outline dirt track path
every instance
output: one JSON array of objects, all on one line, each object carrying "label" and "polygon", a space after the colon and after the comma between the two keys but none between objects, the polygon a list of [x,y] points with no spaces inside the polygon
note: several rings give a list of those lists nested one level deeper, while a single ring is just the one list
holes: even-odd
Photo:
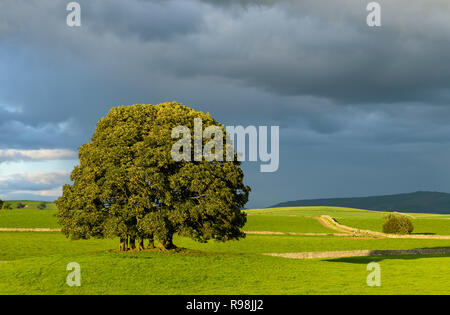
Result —
[{"label": "dirt track path", "polygon": [[[337,223],[330,217],[326,216],[322,216],[320,217],[312,217],[315,219],[323,226],[330,229],[343,233],[350,234],[355,234],[348,229],[343,227],[340,227],[333,223]],[[329,217],[332,220],[328,220]]]}]

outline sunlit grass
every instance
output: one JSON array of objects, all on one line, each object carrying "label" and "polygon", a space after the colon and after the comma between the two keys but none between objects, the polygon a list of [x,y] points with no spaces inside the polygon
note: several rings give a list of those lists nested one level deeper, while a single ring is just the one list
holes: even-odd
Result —
[{"label": "sunlit grass", "polygon": [[[366,249],[379,250],[450,247],[450,240],[402,239],[382,239],[324,236],[264,235],[249,235],[241,241],[199,243],[176,235],[174,241],[177,246],[188,249],[182,253],[141,252],[137,253],[117,253],[118,239],[68,241],[60,232],[0,232],[0,283],[0,294],[429,294],[448,294],[450,290],[450,256],[401,256],[303,260],[266,256],[265,253],[354,250]],[[330,215],[343,224],[376,230],[384,214],[372,211],[327,207],[308,207],[304,208],[248,210],[248,223],[244,229],[251,231],[271,231],[308,233],[335,232],[322,226],[313,216]],[[54,216],[55,210],[41,210],[23,209],[0,213],[0,227],[58,227]],[[427,233],[446,234],[448,216],[428,216],[415,219],[416,229]],[[368,287],[366,283],[367,272],[366,265],[373,261],[380,262],[382,275],[382,287]],[[82,287],[69,287],[66,283],[66,265],[74,261],[81,265]]]}]

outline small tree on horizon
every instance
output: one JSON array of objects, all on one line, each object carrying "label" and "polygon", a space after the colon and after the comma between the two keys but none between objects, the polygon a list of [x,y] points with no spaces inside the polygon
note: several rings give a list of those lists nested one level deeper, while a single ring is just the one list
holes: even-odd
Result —
[{"label": "small tree on horizon", "polygon": [[219,126],[225,135],[226,129],[206,114],[177,103],[165,103],[157,105],[142,105],[124,106],[111,109],[107,116],[98,122],[96,130],[90,142],[81,146],[79,153],[80,165],[75,167],[71,175],[72,185],[63,186],[63,194],[57,201],[59,223],[63,226],[62,232],[71,239],[88,238],[106,238],[119,237],[120,241],[119,249],[123,251],[130,249],[144,250],[144,238],[149,240],[148,248],[153,248],[155,239],[159,242],[158,247],[164,250],[174,248],[173,237],[175,233],[203,242],[212,239],[224,241],[246,237],[241,228],[245,225],[246,215],[241,210],[248,200],[250,188],[243,183],[244,175],[237,160],[231,161],[175,161],[171,156],[172,145],[179,140],[171,137],[173,128],[184,125],[194,131],[194,118],[202,118],[203,128],[210,126]]},{"label": "small tree on horizon", "polygon": [[37,208],[37,209],[42,210],[44,210],[45,209],[47,205],[44,203],[42,203],[38,205]]}]

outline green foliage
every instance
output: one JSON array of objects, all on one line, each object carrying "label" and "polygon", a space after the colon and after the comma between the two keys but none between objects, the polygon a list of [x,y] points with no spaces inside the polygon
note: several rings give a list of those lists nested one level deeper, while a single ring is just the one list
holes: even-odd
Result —
[{"label": "green foliage", "polygon": [[414,227],[411,221],[408,217],[400,215],[390,214],[385,217],[385,221],[383,225],[383,231],[384,233],[393,234],[411,234],[414,229]]},{"label": "green foliage", "polygon": [[3,203],[4,203],[0,198],[0,209],[2,209]]},{"label": "green foliage", "polygon": [[104,119],[98,122],[96,131],[90,142],[81,146],[79,154],[80,165],[75,167],[71,175],[74,185],[64,185],[62,197],[57,200],[59,222],[63,227],[63,233],[72,239],[89,238],[119,237],[121,241],[121,249],[126,249],[128,239],[132,249],[135,239],[158,239],[163,248],[173,247],[172,238],[175,233],[189,237],[197,241],[204,242],[210,239],[224,241],[242,238],[246,235],[240,230],[246,222],[246,216],[242,209],[247,201],[250,188],[243,183],[243,174],[238,161],[224,162],[203,160],[198,162],[174,161],[171,156],[172,145],[179,140],[171,137],[172,129],[178,126],[185,126],[194,131],[194,118],[202,118],[204,128],[211,126],[219,126],[226,135],[226,129],[206,114],[176,103],[164,103],[157,105],[137,105],[113,108]]},{"label": "green foliage", "polygon": [[37,209],[42,210],[44,210],[46,208],[46,204],[44,203],[42,203],[38,205],[37,208]]}]

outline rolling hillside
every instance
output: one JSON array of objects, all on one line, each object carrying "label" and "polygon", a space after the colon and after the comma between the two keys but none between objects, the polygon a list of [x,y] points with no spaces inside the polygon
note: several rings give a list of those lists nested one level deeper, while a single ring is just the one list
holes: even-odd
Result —
[{"label": "rolling hillside", "polygon": [[346,198],[313,199],[282,202],[270,207],[287,207],[310,206],[330,206],[356,208],[363,209],[381,211],[396,211],[416,213],[425,213],[450,214],[450,193],[433,192],[419,191],[419,192],[390,195],[364,197]]}]

